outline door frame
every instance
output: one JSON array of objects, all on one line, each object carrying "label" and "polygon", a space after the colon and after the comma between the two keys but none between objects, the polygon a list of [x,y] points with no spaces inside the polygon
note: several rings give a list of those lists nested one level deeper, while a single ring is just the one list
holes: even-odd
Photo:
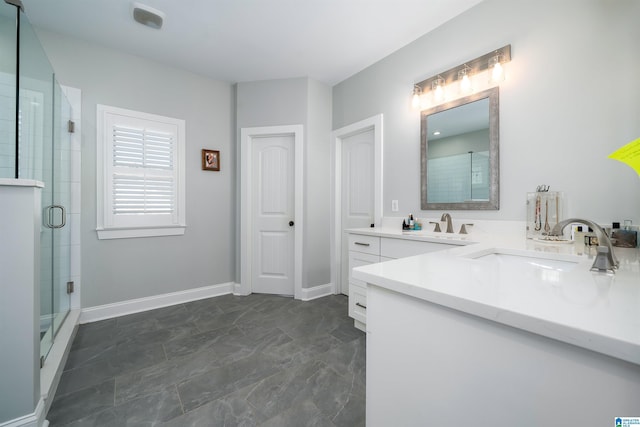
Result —
[{"label": "door frame", "polygon": [[383,113],[368,118],[332,131],[331,153],[332,163],[331,174],[333,181],[331,187],[331,202],[330,241],[331,275],[334,295],[342,292],[343,286],[341,279],[342,261],[342,216],[342,143],[344,139],[364,131],[373,130],[374,136],[374,222],[377,227],[381,226],[383,213]]},{"label": "door frame", "polygon": [[253,170],[252,165],[253,143],[254,139],[273,136],[294,136],[294,218],[295,226],[293,227],[294,237],[294,299],[301,299],[302,289],[303,244],[304,218],[303,213],[304,189],[303,180],[304,174],[303,125],[287,125],[283,126],[251,127],[241,128],[240,155],[240,221],[239,225],[240,231],[240,284],[236,286],[235,293],[242,295],[250,295],[253,291],[251,272],[253,249],[253,227],[252,184]]}]

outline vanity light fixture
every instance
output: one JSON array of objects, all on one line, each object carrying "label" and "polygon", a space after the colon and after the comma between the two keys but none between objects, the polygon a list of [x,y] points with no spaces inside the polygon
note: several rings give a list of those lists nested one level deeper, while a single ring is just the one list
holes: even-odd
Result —
[{"label": "vanity light fixture", "polygon": [[444,88],[445,84],[445,80],[440,76],[438,75],[432,82],[432,86],[431,88],[433,92],[433,95],[434,101],[439,102],[443,101],[445,98],[445,92]]},{"label": "vanity light fixture", "polygon": [[470,78],[471,68],[466,64],[464,64],[462,69],[458,71],[458,77],[460,93],[465,94],[472,93],[473,89]]},{"label": "vanity light fixture", "polygon": [[164,13],[158,10],[151,7],[138,2],[132,2],[132,12],[134,20],[139,23],[154,29],[161,29],[165,17]]},{"label": "vanity light fixture", "polygon": [[415,110],[416,109],[421,105],[422,88],[416,85],[414,87],[412,99],[412,106]]},{"label": "vanity light fixture", "polygon": [[[412,102],[413,109],[425,109],[441,103],[447,100],[448,88],[451,84],[456,83],[458,87],[457,91],[462,95],[468,95],[474,92],[486,90],[505,80],[504,65],[511,61],[511,45],[507,45],[474,59],[414,84]],[[481,74],[486,72],[486,80],[482,79]]]},{"label": "vanity light fixture", "polygon": [[442,133],[439,131],[434,131],[433,134],[435,136],[439,135]]},{"label": "vanity light fixture", "polygon": [[488,63],[488,67],[490,71],[490,83],[494,82],[497,83],[504,81],[505,77],[504,74],[504,70],[502,66],[503,61],[503,55],[498,51],[496,51],[496,54],[489,59]]}]

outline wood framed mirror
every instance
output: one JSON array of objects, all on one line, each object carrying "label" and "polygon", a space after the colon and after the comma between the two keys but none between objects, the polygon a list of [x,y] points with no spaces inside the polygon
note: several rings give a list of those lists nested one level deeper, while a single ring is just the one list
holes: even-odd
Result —
[{"label": "wood framed mirror", "polygon": [[449,102],[421,112],[421,210],[499,210],[499,87],[491,89]]}]

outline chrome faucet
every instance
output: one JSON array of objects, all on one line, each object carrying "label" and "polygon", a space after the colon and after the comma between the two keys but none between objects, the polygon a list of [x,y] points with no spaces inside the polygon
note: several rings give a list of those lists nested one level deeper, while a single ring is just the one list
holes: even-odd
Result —
[{"label": "chrome faucet", "polygon": [[614,253],[611,241],[603,229],[593,221],[575,218],[571,218],[560,222],[556,224],[549,234],[555,236],[561,236],[564,228],[571,223],[580,223],[592,228],[595,232],[598,239],[598,246],[596,258],[592,267],[592,270],[604,271],[612,271],[618,268],[619,262]]},{"label": "chrome faucet", "polygon": [[455,232],[453,230],[452,221],[451,217],[449,213],[443,213],[440,221],[446,221],[446,233],[451,233]]}]

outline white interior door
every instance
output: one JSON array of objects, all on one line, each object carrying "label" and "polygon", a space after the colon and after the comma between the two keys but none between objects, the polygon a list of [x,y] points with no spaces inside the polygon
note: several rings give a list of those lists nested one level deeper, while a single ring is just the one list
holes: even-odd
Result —
[{"label": "white interior door", "polygon": [[379,114],[332,131],[332,193],[331,202],[332,206],[331,229],[331,275],[336,293],[348,294],[348,248],[344,239],[344,229],[359,227],[368,227],[373,223],[377,226],[381,226],[383,211],[382,205],[383,189],[383,115]]},{"label": "white interior door", "polygon": [[[374,129],[368,129],[361,132],[342,139],[341,170],[341,218],[342,254],[348,254],[348,240],[344,230],[352,228],[370,227],[375,221],[375,152]],[[341,280],[342,286],[341,292],[348,295],[348,263],[342,263]]]},{"label": "white interior door", "polygon": [[265,136],[252,139],[252,178],[251,182],[252,212],[252,231],[251,280],[253,292],[286,295],[294,295],[294,226],[295,211],[294,202],[295,166],[295,138],[293,134]]}]

